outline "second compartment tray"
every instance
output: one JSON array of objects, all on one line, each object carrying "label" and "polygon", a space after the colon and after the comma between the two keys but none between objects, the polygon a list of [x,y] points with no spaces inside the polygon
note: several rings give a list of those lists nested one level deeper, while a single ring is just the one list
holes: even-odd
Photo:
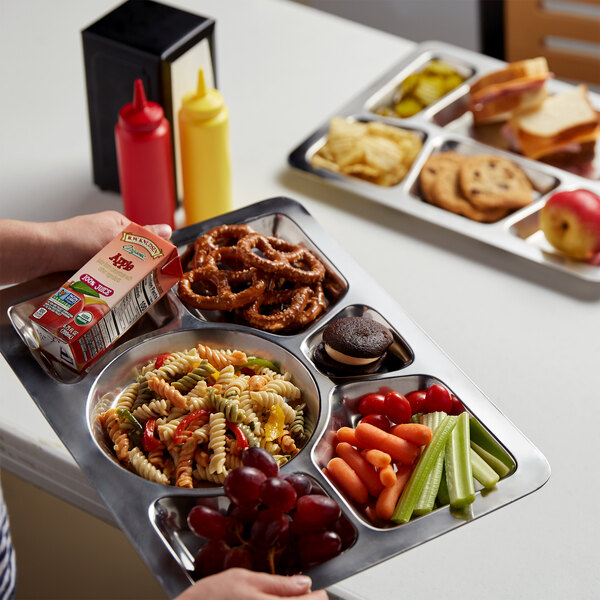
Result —
[{"label": "second compartment tray", "polygon": [[[506,141],[499,144],[500,134],[490,135],[491,126],[475,128],[467,104],[470,84],[483,74],[502,68],[506,63],[451,45],[438,42],[424,42],[331,116],[345,117],[352,121],[370,122],[376,121],[415,132],[422,138],[423,146],[406,175],[397,185],[386,187],[314,165],[311,158],[325,145],[329,129],[329,118],[288,154],[288,163],[293,168],[336,187],[362,196],[370,200],[493,246],[530,261],[590,282],[600,283],[600,266],[570,259],[550,245],[539,227],[538,218],[540,209],[552,192],[584,187],[600,195],[600,140],[597,145],[593,171],[590,178],[509,152]],[[527,175],[533,185],[533,202],[492,223],[480,223],[426,202],[419,184],[419,174],[428,158],[435,153],[451,151],[460,155],[491,154],[508,159],[519,166]],[[455,67],[465,78],[463,83],[412,117],[404,119],[376,114],[378,109],[391,103],[394,91],[400,82],[432,60],[441,60]],[[552,80],[546,85],[553,94],[572,87],[563,82]],[[600,111],[600,100],[596,94],[589,94],[592,102]]]}]

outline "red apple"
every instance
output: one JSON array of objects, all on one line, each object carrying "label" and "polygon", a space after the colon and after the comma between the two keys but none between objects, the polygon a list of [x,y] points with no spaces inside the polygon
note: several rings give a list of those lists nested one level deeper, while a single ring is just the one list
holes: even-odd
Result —
[{"label": "red apple", "polygon": [[569,257],[580,260],[590,261],[600,253],[600,196],[588,190],[582,189],[558,192],[549,198],[540,213],[540,227],[549,242],[556,248]]}]

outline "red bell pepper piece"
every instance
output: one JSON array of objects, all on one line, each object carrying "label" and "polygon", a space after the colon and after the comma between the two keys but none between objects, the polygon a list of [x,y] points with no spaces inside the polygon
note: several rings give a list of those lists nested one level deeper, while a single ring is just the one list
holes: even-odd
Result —
[{"label": "red bell pepper piece", "polygon": [[164,364],[166,360],[170,355],[170,353],[165,353],[157,356],[155,362],[154,368],[156,369],[160,368]]},{"label": "red bell pepper piece", "polygon": [[249,443],[247,437],[239,426],[239,425],[229,421],[226,421],[226,426],[232,431],[235,436],[236,440],[236,450],[237,454],[238,454],[249,447]]},{"label": "red bell pepper piece", "polygon": [[186,441],[183,434],[186,429],[192,422],[197,420],[210,414],[210,412],[205,409],[199,409],[189,414],[181,420],[176,429],[173,438],[173,442],[176,446]]},{"label": "red bell pepper piece", "polygon": [[142,446],[145,452],[149,452],[153,451],[161,444],[160,440],[155,437],[155,429],[157,418],[150,418],[146,423],[144,429],[142,441]]}]

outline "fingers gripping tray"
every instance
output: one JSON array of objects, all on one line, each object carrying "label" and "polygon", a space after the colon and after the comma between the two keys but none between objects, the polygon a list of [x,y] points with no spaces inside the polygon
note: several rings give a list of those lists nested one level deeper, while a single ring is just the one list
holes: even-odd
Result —
[{"label": "fingers gripping tray", "polygon": [[[200,500],[225,508],[227,501],[221,483],[199,482],[191,489],[156,483],[121,465],[97,416],[116,405],[138,373],[139,366],[165,353],[177,353],[200,343],[208,347],[236,349],[279,365],[301,391],[305,409],[305,443],[298,453],[281,467],[282,473],[302,473],[311,479],[314,488],[336,500],[354,535],[339,555],[309,570],[315,588],[325,587],[504,506],[540,488],[550,476],[549,464],[537,449],[404,313],[399,305],[336,245],[299,203],[286,198],[274,198],[175,232],[173,240],[185,263],[197,237],[220,224],[246,224],[262,234],[273,235],[311,250],[325,266],[326,308],[312,323],[288,332],[259,330],[239,320],[229,311],[188,309],[174,289],[123,339],[87,371],[77,374],[63,369],[33,348],[27,317],[53,286],[51,278],[39,279],[1,292],[3,311],[1,324],[2,352],[17,376],[111,511],[119,525],[168,594],[174,597],[194,581],[194,555],[203,541],[191,534],[186,525],[187,512]],[[460,518],[445,505],[402,525],[369,519],[363,509],[323,472],[335,449],[333,443],[338,427],[355,425],[360,418],[354,400],[368,393],[390,388],[404,394],[436,383],[446,386],[498,444],[512,466],[491,491],[477,490],[475,500]],[[313,358],[327,324],[344,316],[368,317],[386,326],[394,338],[387,357],[375,374],[338,377],[319,367]]]}]

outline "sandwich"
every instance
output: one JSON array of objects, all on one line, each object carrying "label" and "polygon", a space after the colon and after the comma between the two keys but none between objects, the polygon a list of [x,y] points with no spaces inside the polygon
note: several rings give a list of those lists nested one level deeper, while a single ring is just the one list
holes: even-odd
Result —
[{"label": "sandwich", "polygon": [[550,76],[546,59],[541,57],[509,63],[505,68],[485,75],[470,86],[469,109],[472,113],[475,125],[501,121],[505,121],[517,112],[534,108],[540,105],[547,96],[545,83]]},{"label": "sandwich", "polygon": [[587,87],[582,84],[562,93],[547,97],[538,108],[513,115],[503,132],[515,150],[527,157],[563,167],[590,163],[594,156],[596,143],[600,135],[600,127],[599,116],[589,100]]}]

